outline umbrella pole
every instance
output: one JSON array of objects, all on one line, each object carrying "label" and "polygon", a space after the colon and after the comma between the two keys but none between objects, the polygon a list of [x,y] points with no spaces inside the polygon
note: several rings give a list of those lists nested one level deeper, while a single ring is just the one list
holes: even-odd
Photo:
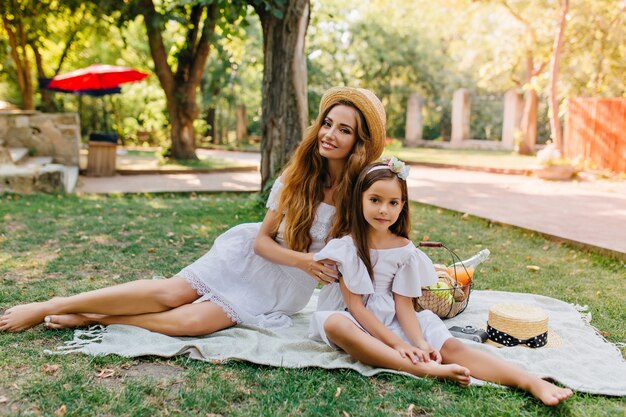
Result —
[{"label": "umbrella pole", "polygon": [[102,99],[103,109],[103,132],[106,133],[108,132],[108,126],[106,102],[106,97],[105,95]]},{"label": "umbrella pole", "polygon": [[85,128],[84,123],[83,125],[82,106],[83,108],[82,101],[82,97],[81,95],[77,95],[78,105],[78,112],[79,120],[80,124],[81,136],[83,135],[83,131]]}]

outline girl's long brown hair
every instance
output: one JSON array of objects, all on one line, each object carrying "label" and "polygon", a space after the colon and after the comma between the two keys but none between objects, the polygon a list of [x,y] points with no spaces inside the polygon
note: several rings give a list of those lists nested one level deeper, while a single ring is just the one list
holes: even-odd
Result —
[{"label": "girl's long brown hair", "polygon": [[[314,220],[317,206],[324,199],[324,188],[329,176],[327,160],[319,154],[318,133],[325,118],[333,107],[340,104],[354,108],[358,116],[356,121],[355,142],[338,180],[339,182],[333,197],[336,212],[328,238],[338,237],[349,233],[349,207],[355,179],[365,166],[380,157],[380,153],[373,155],[372,139],[363,114],[349,101],[340,100],[331,103],[319,114],[317,119],[306,131],[303,139],[283,172],[282,177],[284,185],[281,191],[277,211],[284,214],[285,221],[284,238],[287,248],[306,253],[312,241],[310,230]],[[274,233],[277,233],[282,217],[277,215],[273,227]]]},{"label": "girl's long brown hair", "polygon": [[371,279],[374,280],[373,267],[370,256],[368,234],[369,225],[366,220],[363,213],[363,195],[375,182],[383,180],[390,181],[398,181],[400,185],[402,197],[403,206],[397,221],[389,227],[389,230],[396,235],[409,239],[411,225],[408,198],[408,188],[405,180],[401,180],[394,172],[389,169],[379,169],[369,172],[374,167],[388,165],[384,163],[374,163],[365,168],[358,178],[357,178],[353,194],[350,215],[352,220],[351,225],[351,236],[356,247],[358,255],[365,265]]}]

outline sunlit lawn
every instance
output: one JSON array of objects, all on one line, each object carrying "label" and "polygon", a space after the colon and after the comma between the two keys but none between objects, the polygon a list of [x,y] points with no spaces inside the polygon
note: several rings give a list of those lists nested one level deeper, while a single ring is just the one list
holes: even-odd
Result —
[{"label": "sunlit lawn", "polygon": [[[197,160],[182,161],[166,158],[161,155],[161,151],[155,150],[127,150],[120,148],[121,152],[116,156],[116,169],[121,170],[132,171],[151,170],[174,171],[197,170],[215,170],[250,166],[244,162],[207,155],[199,154]],[[81,168],[85,169],[87,166],[87,152],[83,151],[81,155]]]},{"label": "sunlit lawn", "polygon": [[[167,359],[149,357],[134,359],[111,356],[96,358],[82,355],[50,356],[43,353],[72,338],[72,331],[48,331],[41,326],[19,334],[0,334],[0,415],[147,416],[189,415],[270,416],[585,416],[624,416],[626,399],[578,394],[555,409],[547,409],[525,394],[512,390],[487,387],[460,388],[451,383],[389,375],[366,378],[352,371],[273,368],[238,362],[222,364],[206,363],[182,357]],[[125,196],[0,196],[0,308],[23,302],[46,299],[156,275],[170,276],[208,250],[216,236],[237,223],[261,220],[264,212],[255,194],[161,194]],[[464,258],[484,247],[491,248],[492,256],[476,274],[476,288],[532,292],[591,307],[593,323],[611,342],[626,341],[625,283],[623,262],[549,241],[532,232],[497,225],[476,218],[462,219],[458,213],[415,204],[413,210],[415,242],[425,237],[446,242]],[[427,250],[434,260],[445,261],[449,258],[437,249]],[[541,266],[539,271],[528,271],[528,264]],[[592,364],[602,358],[580,358]]]},{"label": "sunlit lawn", "polygon": [[527,170],[537,163],[535,157],[531,156],[520,155],[514,152],[506,151],[477,150],[463,149],[408,148],[401,147],[388,147],[385,151],[385,155],[394,155],[402,160],[420,163],[427,163],[463,166],[502,169],[506,169]]},{"label": "sunlit lawn", "polygon": [[[536,163],[535,157],[520,155],[514,152],[502,151],[455,149],[421,148],[408,148],[401,146],[387,146],[384,155],[393,155],[403,160],[412,162],[486,168],[516,170],[530,170]],[[204,169],[208,170],[229,168],[246,166],[245,162],[205,155],[198,153],[199,161],[179,161],[165,158],[161,155],[161,151],[149,150],[126,150],[126,154],[117,155],[117,168],[124,170],[181,170]],[[87,152],[82,150],[81,159],[81,168],[87,168]],[[258,145],[249,145],[246,150],[258,152]],[[223,150],[231,150],[227,144],[222,146],[213,148]]]}]

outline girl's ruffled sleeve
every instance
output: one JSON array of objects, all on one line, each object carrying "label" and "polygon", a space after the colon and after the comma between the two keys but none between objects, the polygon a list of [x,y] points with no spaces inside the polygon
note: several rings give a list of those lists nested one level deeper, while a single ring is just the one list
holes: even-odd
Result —
[{"label": "girl's ruffled sleeve", "polygon": [[278,177],[273,184],[266,204],[266,208],[276,211],[279,202],[280,192],[283,186],[283,181],[282,183],[281,177]]},{"label": "girl's ruffled sleeve", "polygon": [[417,248],[413,248],[405,260],[400,263],[392,284],[392,291],[397,294],[409,297],[420,297],[422,292],[421,288],[437,283],[438,279],[433,264],[429,257]]},{"label": "girl's ruffled sleeve", "polygon": [[328,242],[322,250],[314,255],[314,260],[319,261],[325,259],[329,259],[337,262],[338,268],[343,277],[343,280],[347,288],[354,294],[370,294],[374,292],[373,284],[371,279],[364,264],[358,256],[351,237],[347,236],[340,239],[334,239]]}]

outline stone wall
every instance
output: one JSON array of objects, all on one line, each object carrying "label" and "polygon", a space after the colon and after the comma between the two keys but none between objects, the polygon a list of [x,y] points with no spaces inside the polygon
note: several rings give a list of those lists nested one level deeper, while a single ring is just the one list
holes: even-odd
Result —
[{"label": "stone wall", "polygon": [[7,112],[0,112],[0,142],[4,141],[4,146],[19,148],[27,148],[32,156],[49,156],[53,158],[53,162],[58,164],[79,166],[80,134],[80,121],[77,113],[47,113],[20,111],[11,111]]}]

